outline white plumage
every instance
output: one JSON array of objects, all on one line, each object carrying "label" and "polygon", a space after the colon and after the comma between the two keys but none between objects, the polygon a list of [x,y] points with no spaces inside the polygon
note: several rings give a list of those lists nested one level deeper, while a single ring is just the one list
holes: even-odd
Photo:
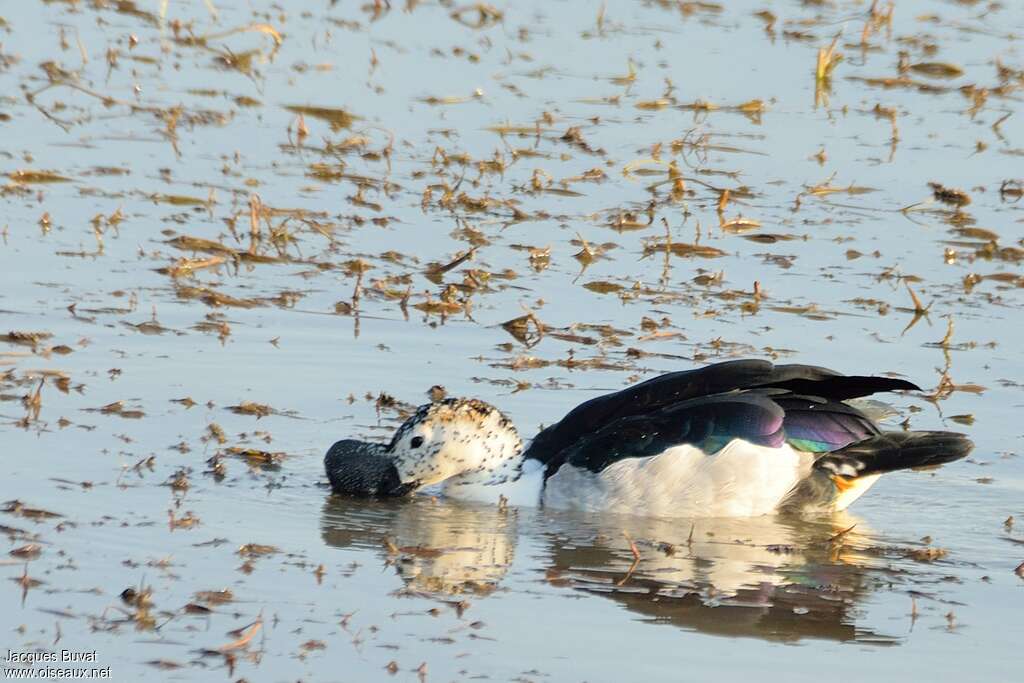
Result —
[{"label": "white plumage", "polygon": [[798,482],[809,474],[813,460],[808,454],[800,453],[787,445],[777,449],[759,446],[735,438],[718,452],[710,456],[692,445],[675,446],[656,456],[621,460],[596,473],[570,466],[563,466],[548,481],[543,494],[543,504],[555,507],[673,517],[718,517],[757,516],[772,513]]}]

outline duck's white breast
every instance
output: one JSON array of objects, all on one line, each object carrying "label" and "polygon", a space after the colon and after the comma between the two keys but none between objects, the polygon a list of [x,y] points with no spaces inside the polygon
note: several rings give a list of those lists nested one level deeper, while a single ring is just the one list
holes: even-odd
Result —
[{"label": "duck's white breast", "polygon": [[656,456],[620,460],[597,473],[565,464],[547,480],[543,495],[543,505],[552,507],[671,517],[738,517],[770,514],[801,479],[809,474],[814,456],[794,450],[788,444],[778,448],[770,448],[735,439],[714,455],[707,455],[697,447],[686,445],[673,447]]}]

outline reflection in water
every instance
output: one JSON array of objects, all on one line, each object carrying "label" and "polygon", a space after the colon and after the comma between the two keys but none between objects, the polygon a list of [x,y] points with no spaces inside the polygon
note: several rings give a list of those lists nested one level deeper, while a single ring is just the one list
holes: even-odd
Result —
[{"label": "reflection in water", "polygon": [[678,521],[620,518],[591,530],[585,540],[572,533],[557,536],[551,543],[550,582],[607,597],[650,620],[708,634],[751,637],[788,641],[807,637],[895,644],[897,639],[860,628],[854,623],[858,604],[868,596],[877,579],[871,576],[870,557],[856,553],[857,537],[841,533],[857,522],[845,514],[823,523],[776,517],[745,519],[699,520],[681,527]]},{"label": "reflection in water", "polygon": [[[809,638],[896,644],[898,639],[856,625],[858,607],[882,581],[876,558],[859,550],[870,542],[857,520],[845,514],[823,522],[775,517],[686,521],[607,516],[598,518],[571,513],[499,508],[424,499],[367,501],[328,496],[321,512],[321,536],[328,546],[371,550],[396,569],[409,592],[441,597],[470,593],[485,596],[497,588],[510,569],[519,530],[541,529],[546,558],[539,569],[550,585],[610,598],[644,619],[709,634],[791,641]],[[857,523],[857,530],[842,533]]]},{"label": "reflection in water", "polygon": [[395,566],[408,591],[447,595],[464,593],[487,594],[493,591],[504,577],[513,559],[515,542],[515,513],[494,507],[462,506],[449,501],[437,502],[427,498],[372,501],[360,501],[331,495],[324,503],[321,520],[321,536],[326,544],[335,547],[368,547],[381,553],[388,563]]}]

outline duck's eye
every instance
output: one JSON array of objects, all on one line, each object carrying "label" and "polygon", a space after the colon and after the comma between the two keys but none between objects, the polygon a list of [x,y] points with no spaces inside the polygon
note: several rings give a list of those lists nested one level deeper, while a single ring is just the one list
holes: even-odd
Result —
[{"label": "duck's eye", "polygon": [[410,447],[414,449],[420,447],[423,443],[425,439],[421,436],[416,436],[411,439]]}]

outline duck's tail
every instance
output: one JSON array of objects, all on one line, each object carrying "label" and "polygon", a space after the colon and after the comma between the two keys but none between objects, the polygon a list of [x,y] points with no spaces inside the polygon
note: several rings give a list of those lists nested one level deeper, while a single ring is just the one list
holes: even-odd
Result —
[{"label": "duck's tail", "polygon": [[973,444],[965,435],[953,432],[929,431],[907,431],[903,432],[885,432],[854,443],[833,452],[825,454],[814,463],[814,467],[831,475],[849,480],[904,469],[931,468],[963,458],[972,450]]},{"label": "duck's tail", "polygon": [[810,474],[795,487],[780,506],[781,510],[808,511],[837,511],[845,509],[867,491],[882,474],[896,470],[932,468],[965,457],[974,446],[963,434],[937,431],[911,432],[891,432],[874,435],[832,452],[822,454],[814,463]]}]

